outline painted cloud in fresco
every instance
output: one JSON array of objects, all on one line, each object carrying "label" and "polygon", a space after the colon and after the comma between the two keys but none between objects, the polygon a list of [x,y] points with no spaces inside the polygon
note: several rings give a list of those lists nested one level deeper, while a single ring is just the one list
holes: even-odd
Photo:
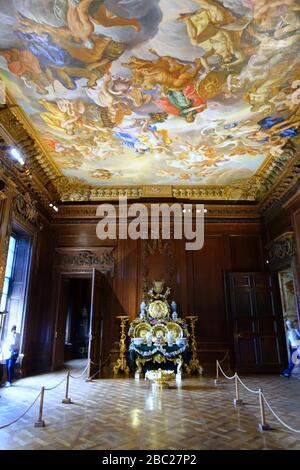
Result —
[{"label": "painted cloud in fresco", "polygon": [[0,0],[0,72],[11,94],[30,117],[40,135],[47,151],[63,175],[77,177],[96,185],[157,184],[198,184],[221,185],[242,181],[256,174],[267,159],[283,159],[287,148],[295,150],[299,145],[298,129],[300,122],[299,108],[300,94],[299,52],[300,11],[297,0],[171,0],[38,0]]}]

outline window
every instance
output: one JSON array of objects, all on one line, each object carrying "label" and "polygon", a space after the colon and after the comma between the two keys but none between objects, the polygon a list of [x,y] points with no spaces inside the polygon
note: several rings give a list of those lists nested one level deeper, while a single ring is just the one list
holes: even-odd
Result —
[{"label": "window", "polygon": [[0,312],[5,312],[6,316],[1,315],[1,323],[0,340],[4,340],[10,331],[13,325],[16,325],[17,331],[22,337],[26,311],[27,295],[27,291],[29,279],[31,256],[31,239],[30,235],[17,225],[13,223],[13,232],[10,238],[6,263],[4,278],[2,295],[0,295]]},{"label": "window", "polygon": [[12,277],[14,261],[16,246],[16,238],[13,236],[11,236],[10,239],[7,259],[5,275],[4,279],[3,288],[0,306],[0,312],[5,312],[7,308],[7,303],[10,287],[12,281]]}]

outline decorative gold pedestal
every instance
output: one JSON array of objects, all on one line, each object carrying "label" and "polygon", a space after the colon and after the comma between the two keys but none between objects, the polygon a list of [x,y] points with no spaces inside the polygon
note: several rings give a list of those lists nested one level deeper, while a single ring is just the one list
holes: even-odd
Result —
[{"label": "decorative gold pedestal", "polygon": [[160,369],[156,370],[151,370],[146,372],[145,377],[147,379],[151,381],[152,382],[152,386],[154,389],[158,389],[169,388],[169,386],[168,382],[171,380],[175,379],[175,373],[171,370],[165,370]]},{"label": "decorative gold pedestal", "polygon": [[196,372],[201,375],[203,374],[203,369],[199,362],[199,361],[197,357],[197,344],[195,334],[195,324],[199,317],[195,316],[187,316],[189,317],[185,317],[190,320],[191,342],[191,349],[192,357],[186,369],[187,373],[190,374]]},{"label": "decorative gold pedestal", "polygon": [[129,320],[129,316],[117,316],[117,317],[120,321],[120,331],[119,352],[119,358],[118,358],[116,363],[113,368],[113,372],[115,376],[116,375],[121,371],[125,372],[125,374],[129,374],[129,368],[127,364],[126,355],[126,335],[125,330],[127,321]]}]

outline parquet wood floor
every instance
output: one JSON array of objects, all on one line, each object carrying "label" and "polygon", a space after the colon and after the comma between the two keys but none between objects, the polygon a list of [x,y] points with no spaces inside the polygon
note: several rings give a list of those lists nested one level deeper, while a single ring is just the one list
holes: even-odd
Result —
[{"label": "parquet wood floor", "polygon": [[[267,420],[275,429],[261,433],[258,429],[259,415],[258,399],[241,390],[242,405],[233,407],[234,383],[224,381],[215,388],[212,377],[182,379],[181,384],[171,383],[171,388],[153,392],[148,381],[141,380],[137,382],[131,378],[103,379],[88,383],[81,379],[70,381],[70,396],[75,404],[65,405],[60,402],[64,396],[65,383],[52,391],[45,392],[44,418],[46,423],[46,428],[34,428],[38,412],[38,403],[17,423],[0,431],[0,449],[103,449],[107,450],[142,449],[148,450],[153,449],[183,450],[204,449],[300,449],[300,435],[287,431],[267,413]],[[261,387],[272,405],[282,418],[294,427],[300,429],[300,382],[296,378],[286,379],[276,376],[249,376],[244,378],[248,386],[255,388]],[[66,372],[62,371],[19,380],[13,387],[0,389],[0,425],[10,421],[20,414],[32,402],[43,384],[48,387],[57,384]]]}]

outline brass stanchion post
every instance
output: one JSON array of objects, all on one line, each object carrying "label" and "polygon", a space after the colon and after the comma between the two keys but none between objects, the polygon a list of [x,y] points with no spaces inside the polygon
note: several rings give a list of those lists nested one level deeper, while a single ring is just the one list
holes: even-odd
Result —
[{"label": "brass stanchion post", "polygon": [[68,397],[69,389],[70,372],[68,371],[67,375],[66,384],[66,390],[65,397],[62,401],[63,404],[71,404],[72,402],[70,398]]},{"label": "brass stanchion post", "polygon": [[44,399],[45,387],[42,387],[40,396],[40,400],[39,413],[38,419],[35,423],[34,426],[37,427],[45,427],[45,422],[43,419],[43,409]]},{"label": "brass stanchion post", "polygon": [[238,405],[242,404],[242,400],[240,398],[239,393],[238,380],[238,376],[236,372],[235,375],[235,391],[236,395],[234,401],[234,405]]},{"label": "brass stanchion post", "polygon": [[92,382],[91,373],[91,363],[92,363],[91,359],[88,359],[88,364],[87,375],[87,379],[86,377],[85,382]]},{"label": "brass stanchion post", "polygon": [[264,431],[272,429],[271,428],[266,422],[264,406],[263,398],[262,393],[260,388],[259,391],[259,399],[260,411],[261,423],[259,423],[259,427],[260,431]]},{"label": "brass stanchion post", "polygon": [[220,361],[216,360],[216,377],[214,381],[215,386],[216,385],[220,384],[219,375],[219,362]]}]

